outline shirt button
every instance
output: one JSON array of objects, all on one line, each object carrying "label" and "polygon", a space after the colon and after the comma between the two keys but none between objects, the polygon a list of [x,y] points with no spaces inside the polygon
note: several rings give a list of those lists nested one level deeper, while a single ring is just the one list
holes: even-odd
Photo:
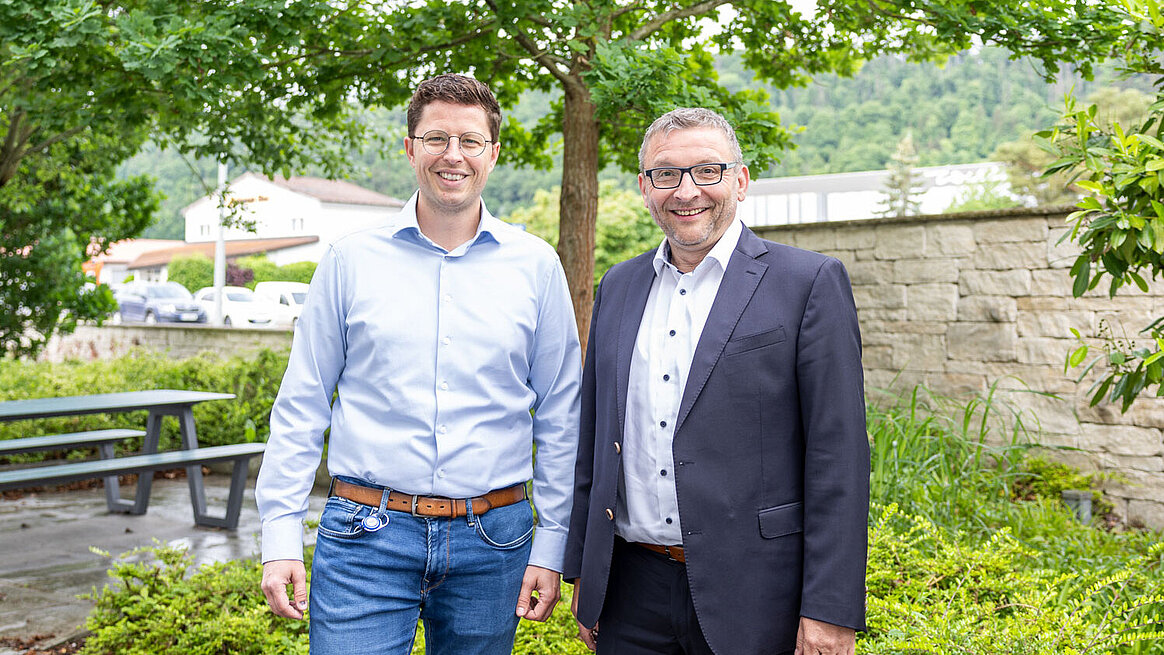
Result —
[{"label": "shirt button", "polygon": [[676,335],[676,331],[674,330],[670,330],[669,333],[670,336],[674,336]]},{"label": "shirt button", "polygon": [[444,469],[440,469],[437,473],[439,478],[444,478],[446,473]]},{"label": "shirt button", "polygon": [[606,517],[607,515],[608,520],[614,520],[614,514],[612,510],[613,509],[607,508],[605,510]]},{"label": "shirt button", "polygon": [[669,381],[670,377],[669,374],[664,374],[663,376],[663,380],[665,381]]},{"label": "shirt button", "polygon": [[444,337],[442,340],[442,344],[447,345],[451,344],[451,339],[448,337]]},{"label": "shirt button", "polygon": [[686,295],[686,293],[687,293],[685,289],[680,289],[679,291],[680,295]]},{"label": "shirt button", "polygon": [[665,519],[666,524],[670,525],[673,521],[672,522],[672,518],[669,517]]},{"label": "shirt button", "polygon": [[442,382],[440,385],[440,389],[443,390],[448,390],[449,386],[447,382]]},{"label": "shirt button", "polygon": [[661,476],[665,476],[664,477],[667,475],[667,471],[664,469],[660,471]]},{"label": "shirt button", "polygon": [[438,432],[441,434],[446,434],[447,432],[447,426],[443,425],[442,425],[438,427]]},{"label": "shirt button", "polygon": [[452,296],[449,294],[445,294],[443,298],[443,300],[447,303],[452,301]]},{"label": "shirt button", "polygon": [[667,422],[664,420],[665,421],[660,421],[660,427],[666,428],[665,427],[667,426]]}]

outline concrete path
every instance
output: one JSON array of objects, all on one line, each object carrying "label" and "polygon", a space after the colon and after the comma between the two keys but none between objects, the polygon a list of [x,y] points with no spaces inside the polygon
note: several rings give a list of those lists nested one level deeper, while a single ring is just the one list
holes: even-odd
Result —
[{"label": "concrete path", "polygon": [[[102,489],[29,495],[17,500],[0,500],[0,638],[30,639],[45,634],[34,644],[41,649],[60,643],[84,631],[82,625],[94,602],[76,597],[111,582],[106,573],[111,560],[90,551],[91,546],[116,555],[141,547],[154,545],[155,539],[165,544],[186,546],[197,564],[258,556],[260,527],[253,494],[254,478],[249,483],[237,531],[195,527],[186,480],[154,480],[148,514],[137,516],[107,513]],[[205,480],[208,508],[219,514],[225,507],[230,475],[209,475]],[[318,517],[325,501],[326,488],[316,490],[311,497],[311,516]],[[0,655],[11,655],[24,652],[0,645]],[[122,487],[123,497],[131,497],[133,486]]]}]

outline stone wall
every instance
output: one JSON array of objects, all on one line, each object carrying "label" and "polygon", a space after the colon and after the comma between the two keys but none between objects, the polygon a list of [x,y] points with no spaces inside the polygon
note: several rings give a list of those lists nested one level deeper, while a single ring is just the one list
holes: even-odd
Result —
[{"label": "stone wall", "polygon": [[73,334],[53,337],[42,354],[41,359],[57,362],[69,359],[92,360],[120,356],[135,348],[165,353],[176,359],[191,357],[205,350],[226,356],[252,353],[265,348],[276,350],[290,348],[292,334],[290,330],[269,330],[171,325],[162,324],[152,326],[105,325],[101,327],[86,325],[79,326]]},{"label": "stone wall", "polygon": [[982,213],[770,227],[757,230],[764,238],[833,255],[849,269],[862,330],[867,391],[874,401],[879,389],[907,389],[919,383],[938,393],[960,398],[985,392],[992,383],[1009,390],[1002,400],[1022,412],[1028,426],[1037,418],[1039,443],[1079,450],[1053,450],[1052,456],[1084,469],[1118,472],[1120,481],[1108,481],[1107,491],[1121,517],[1132,523],[1164,529],[1164,400],[1142,397],[1126,415],[1107,403],[1090,409],[1086,395],[1091,380],[1076,384],[1077,372],[1063,373],[1066,355],[1077,346],[1069,328],[1088,336],[1096,334],[1102,320],[1109,322],[1115,335],[1132,337],[1164,311],[1164,285],[1156,284],[1147,295],[1133,288],[1110,299],[1102,289],[1075,300],[1068,271],[1079,250],[1072,243],[1058,244],[1066,230],[1065,211],[1014,210]]}]

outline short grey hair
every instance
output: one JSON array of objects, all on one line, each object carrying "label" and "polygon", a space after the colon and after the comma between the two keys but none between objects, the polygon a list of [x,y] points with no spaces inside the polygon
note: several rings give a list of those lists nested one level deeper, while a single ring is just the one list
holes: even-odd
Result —
[{"label": "short grey hair", "polygon": [[730,123],[720,114],[705,108],[678,108],[666,113],[655,120],[645,132],[638,156],[641,171],[645,169],[645,157],[647,145],[655,136],[668,134],[676,130],[696,128],[714,128],[720,130],[727,137],[734,161],[743,162],[743,156],[734,130]]}]

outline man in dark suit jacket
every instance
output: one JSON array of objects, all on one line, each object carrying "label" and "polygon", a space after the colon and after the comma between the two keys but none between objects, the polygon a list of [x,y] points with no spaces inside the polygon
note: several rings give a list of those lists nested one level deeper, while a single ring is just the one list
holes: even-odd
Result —
[{"label": "man in dark suit jacket", "polygon": [[639,183],[644,202],[666,237],[659,249],[614,266],[605,276],[596,295],[584,371],[576,489],[563,578],[575,580],[574,609],[583,642],[603,655],[681,653],[829,655],[854,652],[855,630],[863,629],[869,468],[858,323],[847,273],[837,259],[759,239],[735,217],[737,203],[744,199],[750,177],[732,127],[718,114],[704,109],[678,109],[656,120],[643,138]]}]

